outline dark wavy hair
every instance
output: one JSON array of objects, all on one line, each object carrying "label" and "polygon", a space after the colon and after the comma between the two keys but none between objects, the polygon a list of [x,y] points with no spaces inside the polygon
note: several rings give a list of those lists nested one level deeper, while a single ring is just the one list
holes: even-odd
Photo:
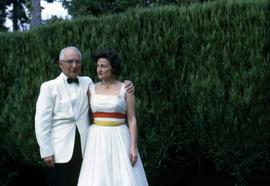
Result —
[{"label": "dark wavy hair", "polygon": [[102,49],[104,50],[100,50],[95,53],[94,58],[95,64],[100,58],[104,58],[107,59],[112,67],[112,74],[119,76],[121,72],[122,64],[122,60],[115,50],[113,49]]}]

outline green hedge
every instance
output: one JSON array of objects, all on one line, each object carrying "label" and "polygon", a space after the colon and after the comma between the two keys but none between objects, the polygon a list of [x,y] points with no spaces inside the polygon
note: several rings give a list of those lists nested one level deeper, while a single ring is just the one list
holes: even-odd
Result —
[{"label": "green hedge", "polygon": [[61,48],[70,45],[78,46],[83,55],[83,70],[82,74],[87,75],[96,80],[92,56],[93,52],[100,48],[112,47],[119,51],[125,62],[121,80],[128,79],[133,81],[136,87],[137,107],[137,117],[139,129],[139,148],[150,184],[155,186],[158,179],[161,183],[173,184],[172,175],[178,175],[177,170],[182,170],[186,173],[198,165],[202,159],[209,159],[213,161],[218,172],[225,171],[235,176],[238,185],[250,185],[257,181],[252,175],[269,168],[270,136],[270,107],[269,103],[270,93],[270,86],[268,81],[270,77],[269,50],[269,42],[268,37],[270,25],[267,19],[269,8],[267,1],[243,1],[225,1],[197,4],[185,7],[176,7],[170,6],[150,9],[132,10],[123,14],[96,18],[88,17],[40,27],[25,33],[10,33],[0,34],[0,61],[1,65],[0,98],[1,103],[0,112],[0,151],[1,155],[0,168],[1,175],[6,178],[2,184],[7,184],[20,170],[14,165],[8,168],[13,162],[22,165],[32,165],[38,168],[42,166],[34,132],[34,122],[35,104],[39,91],[39,87],[42,82],[56,77],[60,71],[56,63]]}]

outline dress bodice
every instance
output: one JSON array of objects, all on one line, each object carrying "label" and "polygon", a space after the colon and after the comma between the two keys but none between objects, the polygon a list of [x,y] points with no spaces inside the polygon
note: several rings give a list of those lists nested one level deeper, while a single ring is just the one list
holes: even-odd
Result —
[{"label": "dress bodice", "polygon": [[119,95],[108,95],[96,94],[95,89],[95,85],[91,85],[90,87],[91,97],[91,102],[90,100],[91,108],[93,113],[97,112],[116,113],[126,113],[127,107],[126,109],[125,91],[124,84],[123,84],[120,91]]}]

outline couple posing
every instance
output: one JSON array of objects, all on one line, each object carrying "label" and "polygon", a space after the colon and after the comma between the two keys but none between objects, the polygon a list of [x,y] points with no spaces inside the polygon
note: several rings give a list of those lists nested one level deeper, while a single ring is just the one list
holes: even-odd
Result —
[{"label": "couple posing", "polygon": [[[85,76],[79,76],[81,69],[81,52],[75,47],[67,47],[61,50],[59,57],[59,66],[62,72],[56,79],[42,83],[39,96],[36,104],[35,125],[35,131],[40,150],[41,157],[48,169],[48,186],[146,186],[148,185],[144,170],[137,148],[137,126],[135,112],[135,106],[134,85],[129,81],[122,83],[117,79],[121,71],[121,61],[117,53],[111,50],[107,50],[101,51],[95,55],[96,71],[100,82],[94,84],[90,78]],[[94,120],[89,127],[90,118]]]}]

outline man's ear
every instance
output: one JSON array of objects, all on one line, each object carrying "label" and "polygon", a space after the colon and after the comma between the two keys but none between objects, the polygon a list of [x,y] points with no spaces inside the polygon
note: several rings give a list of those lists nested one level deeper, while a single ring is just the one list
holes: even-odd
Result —
[{"label": "man's ear", "polygon": [[62,65],[62,63],[59,59],[58,64],[60,68]]}]

